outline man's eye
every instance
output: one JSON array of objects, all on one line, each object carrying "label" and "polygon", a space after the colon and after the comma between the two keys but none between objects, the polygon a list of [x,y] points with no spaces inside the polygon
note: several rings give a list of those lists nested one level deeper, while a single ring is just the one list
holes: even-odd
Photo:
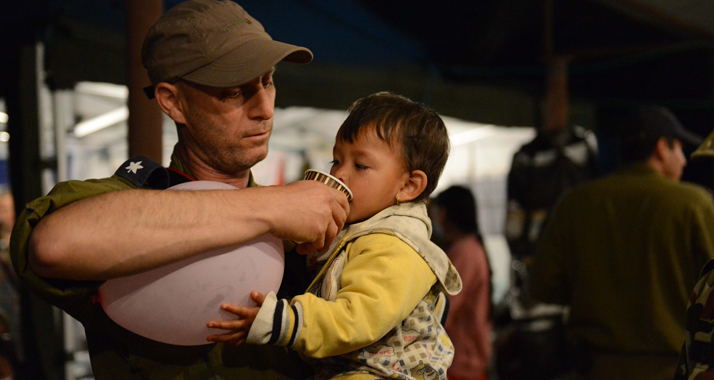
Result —
[{"label": "man's eye", "polygon": [[264,88],[266,88],[270,87],[274,85],[273,81],[267,81],[269,82],[264,82],[263,84]]},{"label": "man's eye", "polygon": [[222,98],[225,99],[233,99],[241,97],[242,93],[242,91],[240,90],[233,90],[235,91],[225,92],[222,96]]}]

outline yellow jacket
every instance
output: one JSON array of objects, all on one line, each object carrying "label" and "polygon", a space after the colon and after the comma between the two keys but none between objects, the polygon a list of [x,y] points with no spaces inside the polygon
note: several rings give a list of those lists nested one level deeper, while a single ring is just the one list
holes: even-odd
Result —
[{"label": "yellow jacket", "polygon": [[306,294],[295,297],[292,301],[278,300],[273,293],[265,301],[249,333],[247,343],[289,346],[305,357],[318,359],[315,364],[322,376],[331,377],[342,374],[370,373],[374,375],[406,379],[421,379],[444,378],[453,358],[453,347],[440,322],[442,293],[457,294],[461,288],[460,277],[442,250],[429,241],[431,226],[424,204],[408,204],[389,207],[366,221],[349,227],[342,232],[332,247],[330,256]]}]

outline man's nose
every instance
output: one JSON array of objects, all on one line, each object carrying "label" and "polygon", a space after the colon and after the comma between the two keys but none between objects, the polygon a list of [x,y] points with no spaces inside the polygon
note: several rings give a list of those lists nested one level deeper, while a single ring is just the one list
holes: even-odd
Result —
[{"label": "man's nose", "polygon": [[249,111],[248,109],[248,114],[251,119],[262,119],[266,120],[272,118],[274,113],[274,99],[262,85],[254,92],[248,101]]}]

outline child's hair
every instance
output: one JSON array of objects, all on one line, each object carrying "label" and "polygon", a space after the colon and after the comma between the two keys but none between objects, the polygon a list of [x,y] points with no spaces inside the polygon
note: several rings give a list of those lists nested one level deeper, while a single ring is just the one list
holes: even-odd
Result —
[{"label": "child's hair", "polygon": [[441,117],[433,110],[423,104],[415,102],[405,97],[389,92],[379,92],[360,99],[353,103],[350,107],[348,116],[341,126],[337,134],[337,140],[353,142],[360,131],[369,128],[374,128],[376,135],[392,148],[397,144],[401,145],[401,155],[406,169],[410,172],[421,169],[427,176],[427,185],[425,189],[413,202],[426,200],[436,187],[440,176],[447,161],[450,149],[450,144],[447,130]]}]

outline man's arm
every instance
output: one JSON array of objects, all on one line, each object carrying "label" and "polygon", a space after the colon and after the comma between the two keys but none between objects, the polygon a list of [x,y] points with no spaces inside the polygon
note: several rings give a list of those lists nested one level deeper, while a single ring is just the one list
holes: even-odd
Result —
[{"label": "man's arm", "polygon": [[301,247],[303,251],[318,249],[329,243],[341,229],[349,211],[349,205],[343,193],[312,181],[300,181],[289,185],[231,190],[178,191],[128,190],[113,192],[75,202],[48,215],[39,222],[30,236],[29,256],[31,268],[41,277],[80,280],[104,280],[148,270],[215,248],[245,242],[266,233],[271,233],[280,238],[310,243]]}]

